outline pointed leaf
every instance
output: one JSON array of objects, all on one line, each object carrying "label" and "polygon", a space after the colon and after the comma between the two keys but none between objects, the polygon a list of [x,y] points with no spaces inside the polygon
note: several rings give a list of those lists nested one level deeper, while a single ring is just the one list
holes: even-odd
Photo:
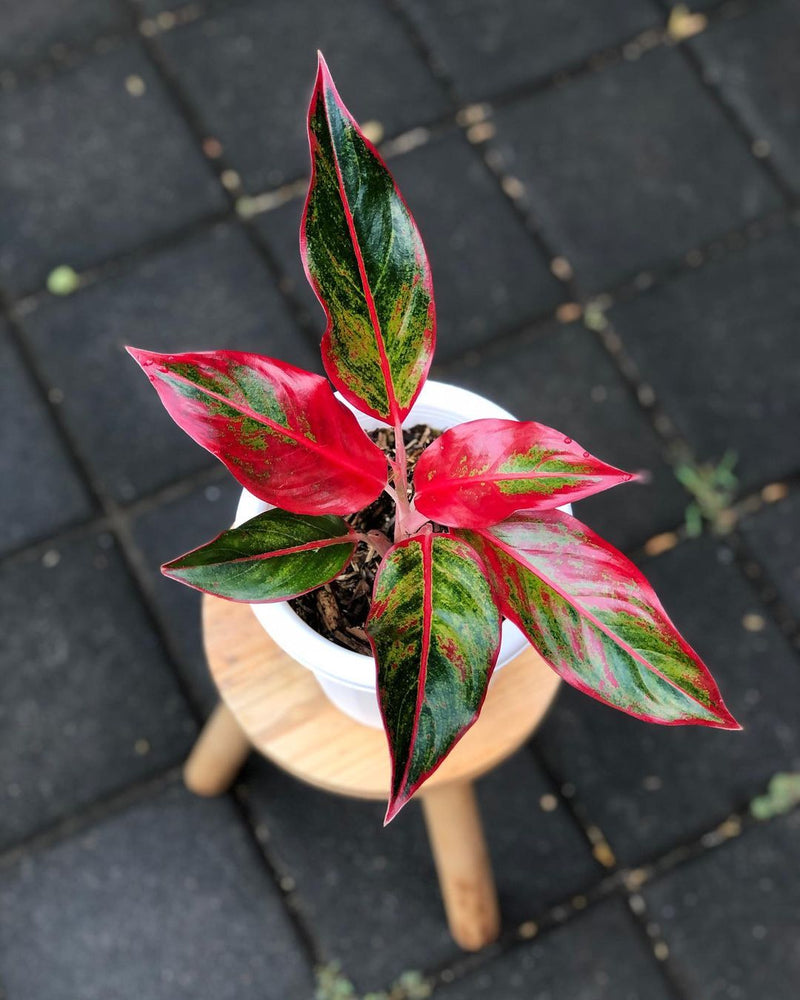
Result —
[{"label": "pointed leaf", "polygon": [[342,514],[354,512],[374,501],[388,480],[385,454],[365,435],[351,412],[335,398],[326,379],[277,360],[247,353],[230,351],[162,354],[127,348],[149,377],[171,417],[196,441],[222,461],[240,483],[258,498],[295,513]]},{"label": "pointed leaf", "polygon": [[343,519],[330,515],[321,516],[297,515],[276,508],[258,515],[238,527],[225,531],[208,543],[163,566],[163,574],[197,589],[237,602],[260,603],[280,601],[303,594],[333,579],[344,569],[358,543],[354,532]]},{"label": "pointed leaf", "polygon": [[391,820],[419,786],[429,777],[476,719],[499,651],[500,621],[480,559],[467,543],[449,536],[429,534],[408,539],[394,545],[384,557],[376,577],[371,610],[366,626],[377,661],[379,699],[392,757],[392,786],[386,821]]},{"label": "pointed leaf", "polygon": [[424,451],[414,470],[415,506],[420,512],[440,523],[453,526],[478,528],[502,521],[517,510],[550,508],[574,501],[630,480],[633,476],[600,461],[575,442],[554,429],[535,422],[520,422],[504,419],[480,419],[458,425],[446,431]]},{"label": "pointed leaf", "polygon": [[480,533],[465,531],[463,535],[485,559],[502,612],[522,629],[538,651],[565,681],[594,697],[635,717],[663,724],[697,724],[731,729],[740,728],[725,706],[710,672],[671,622],[646,578],[628,559],[580,522],[559,510],[531,514],[521,514]]},{"label": "pointed leaf", "polygon": [[424,382],[431,362],[436,335],[432,282],[424,247],[413,219],[380,155],[362,133],[339,97],[322,55],[309,111],[308,126],[312,173],[301,229],[301,249],[307,276],[326,313],[328,324],[322,340],[323,363],[330,378],[346,399],[363,412],[392,423],[407,416]]}]

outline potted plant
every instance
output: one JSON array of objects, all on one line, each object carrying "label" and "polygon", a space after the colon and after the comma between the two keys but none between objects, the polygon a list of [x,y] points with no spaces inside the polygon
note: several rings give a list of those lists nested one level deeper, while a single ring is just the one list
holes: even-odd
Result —
[{"label": "potted plant", "polygon": [[[628,559],[560,507],[635,477],[604,463],[560,432],[535,422],[520,422],[478,397],[426,382],[435,343],[434,297],[429,265],[416,225],[383,160],[344,107],[321,55],[308,118],[312,173],[299,237],[305,270],[328,318],[322,342],[323,365],[340,398],[324,378],[271,358],[233,351],[161,354],[130,348],[176,423],[225,464],[253,500],[243,500],[244,522],[163,567],[165,575],[225,599],[261,605],[293,599],[302,613],[302,595],[353,580],[340,638],[321,612],[320,631],[374,654],[377,697],[393,761],[388,822],[435,770],[478,716],[501,650],[501,623],[505,617],[520,631],[507,638],[506,659],[521,645],[520,632],[567,683],[631,715],[656,723],[738,728],[708,670],[672,624],[644,576]],[[336,647],[326,639],[312,657],[323,679]],[[370,657],[351,651],[362,671],[374,670]],[[269,628],[279,645],[292,645],[273,622]],[[283,607],[285,621],[300,621]]]}]

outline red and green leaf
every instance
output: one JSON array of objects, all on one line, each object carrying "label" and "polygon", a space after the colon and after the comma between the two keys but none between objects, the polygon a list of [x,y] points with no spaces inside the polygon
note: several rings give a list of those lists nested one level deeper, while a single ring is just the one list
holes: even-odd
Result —
[{"label": "red and green leaf", "polygon": [[480,559],[468,544],[451,536],[426,534],[396,543],[384,557],[376,577],[371,610],[366,626],[376,656],[379,698],[392,758],[392,783],[386,822],[390,821],[420,786],[431,775],[478,716],[499,650],[500,618]]},{"label": "red and green leaf", "polygon": [[295,513],[340,514],[355,512],[372,502],[386,485],[388,472],[385,455],[363,432],[352,413],[336,399],[326,379],[285,363],[248,353],[228,351],[162,354],[127,348],[153,384],[168,412],[183,430],[224,463],[238,481],[256,497]]},{"label": "red and green leaf", "polygon": [[286,600],[323,585],[340,574],[352,555],[358,540],[351,527],[342,519],[333,515],[315,516],[294,514],[275,508],[260,514],[239,526],[223,532],[213,540],[162,566],[164,575],[202,591],[233,601],[251,603],[265,603]]},{"label": "red and green leaf", "polygon": [[542,424],[501,419],[480,419],[458,425],[444,432],[421,456],[414,470],[415,506],[423,514],[440,523],[452,526],[478,528],[502,521],[517,510],[551,508],[588,496],[632,479],[632,475],[602,462],[562,433]]},{"label": "red and green leaf", "polygon": [[346,399],[359,409],[391,424],[407,416],[424,382],[431,362],[435,339],[435,318],[432,280],[422,240],[413,219],[379,153],[363,135],[340,98],[321,54],[318,73],[309,111],[308,126],[312,173],[301,229],[301,250],[307,275],[325,311],[328,323],[322,342],[323,363],[330,378]]},{"label": "red and green leaf", "polygon": [[635,717],[660,724],[697,724],[729,729],[740,728],[724,704],[710,672],[671,622],[646,578],[626,557],[577,520],[560,511],[520,514],[483,532],[458,531],[480,554],[486,563],[502,612],[522,629],[536,649],[564,680],[586,693]]}]

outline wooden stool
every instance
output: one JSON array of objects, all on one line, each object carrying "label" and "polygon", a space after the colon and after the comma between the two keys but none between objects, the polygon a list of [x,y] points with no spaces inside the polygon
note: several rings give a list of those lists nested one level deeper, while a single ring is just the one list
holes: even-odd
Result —
[{"label": "wooden stool", "polygon": [[[226,791],[252,748],[293,775],[327,791],[362,798],[387,800],[391,768],[385,733],[359,724],[335,708],[319,687],[312,672],[297,664],[267,636],[249,607],[206,596],[203,605],[203,632],[209,666],[222,698],[204,728],[184,766],[185,785],[198,795],[211,796]],[[472,782],[519,748],[540,722],[558,689],[558,677],[531,648],[498,673],[491,686],[479,719],[421,791],[421,800],[449,926],[454,940],[465,950],[479,950],[499,935],[500,919],[496,892]]]}]

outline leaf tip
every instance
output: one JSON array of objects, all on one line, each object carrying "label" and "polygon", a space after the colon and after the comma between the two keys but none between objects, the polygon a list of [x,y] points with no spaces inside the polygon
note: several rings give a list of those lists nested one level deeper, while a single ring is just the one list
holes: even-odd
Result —
[{"label": "leaf tip", "polygon": [[383,823],[384,828],[392,822],[407,803],[410,797],[400,794],[395,796],[390,797]]},{"label": "leaf tip", "polygon": [[125,350],[134,360],[150,379],[154,382],[153,366],[163,361],[166,356],[147,350],[134,347],[130,345],[126,345]]},{"label": "leaf tip", "polygon": [[142,349],[137,348],[131,345],[125,345],[124,349],[135,361],[141,365],[143,358],[147,356],[148,352]]},{"label": "leaf tip", "polygon": [[735,731],[743,731],[744,728],[727,709],[723,704],[720,712],[717,727],[724,730]]},{"label": "leaf tip", "polygon": [[160,568],[161,574],[168,578],[176,580],[183,581],[177,571],[177,564],[182,557],[179,557],[178,559],[162,564]]},{"label": "leaf tip", "polygon": [[712,705],[708,707],[708,711],[713,713],[713,719],[700,719],[694,720],[699,724],[712,728],[731,731],[743,731],[743,727],[728,709],[720,697],[717,697]]},{"label": "leaf tip", "polygon": [[319,87],[324,82],[328,84],[332,84],[332,77],[326,60],[322,52],[319,48],[317,51],[317,86]]}]

